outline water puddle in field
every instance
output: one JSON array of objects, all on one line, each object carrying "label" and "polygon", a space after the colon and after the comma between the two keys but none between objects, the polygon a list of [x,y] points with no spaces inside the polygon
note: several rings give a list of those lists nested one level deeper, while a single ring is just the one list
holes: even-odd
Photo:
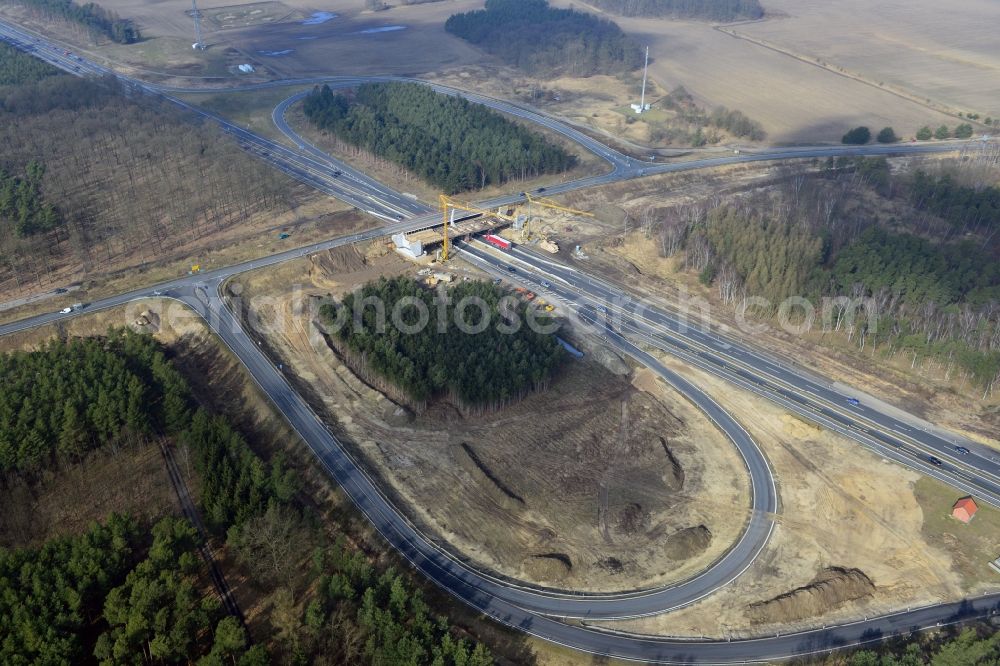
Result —
[{"label": "water puddle in field", "polygon": [[355,34],[373,34],[405,30],[407,26],[396,25],[391,26],[385,26],[357,31]]},{"label": "water puddle in field", "polygon": [[278,57],[287,55],[293,53],[295,49],[284,49],[286,50],[268,51],[259,51],[258,53],[263,56],[270,57]]},{"label": "water puddle in field", "polygon": [[319,25],[331,20],[337,16],[335,13],[320,11],[319,12],[315,12],[308,18],[302,22],[302,25]]}]

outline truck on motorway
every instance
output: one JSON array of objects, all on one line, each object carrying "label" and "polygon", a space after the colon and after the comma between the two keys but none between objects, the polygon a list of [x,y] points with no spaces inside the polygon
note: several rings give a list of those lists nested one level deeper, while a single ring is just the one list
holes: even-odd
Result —
[{"label": "truck on motorway", "polygon": [[504,251],[509,251],[512,246],[512,242],[493,234],[487,234],[484,238],[488,243]]},{"label": "truck on motorway", "polygon": [[79,311],[83,309],[86,305],[85,303],[74,303],[71,307],[72,312],[73,311]]}]

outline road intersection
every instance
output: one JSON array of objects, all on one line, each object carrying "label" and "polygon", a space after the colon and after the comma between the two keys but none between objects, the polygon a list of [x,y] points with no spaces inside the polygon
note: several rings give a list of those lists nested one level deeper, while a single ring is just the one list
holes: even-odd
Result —
[{"label": "road intersection", "polygon": [[[469,261],[489,271],[507,271],[516,264],[519,278],[562,299],[586,323],[599,328],[611,344],[646,366],[697,404],[726,434],[744,457],[754,490],[747,524],[739,541],[723,558],[697,577],[671,587],[620,594],[584,594],[536,588],[476,570],[425,537],[391,503],[255,343],[222,298],[221,284],[240,273],[342,245],[428,227],[439,220],[431,207],[395,191],[316,149],[296,135],[284,121],[285,110],[304,93],[290,96],[274,109],[274,122],[296,148],[267,139],[173,96],[182,92],[205,92],[158,86],[121,76],[21,28],[0,23],[0,37],[73,74],[116,77],[127,90],[162,97],[218,124],[246,150],[299,180],[383,219],[387,224],[369,231],[164,283],[154,290],[164,297],[179,300],[201,315],[232,350],[334,478],[390,544],[423,573],[454,595],[495,619],[551,641],[593,653],[662,663],[728,663],[765,660],[814,653],[997,612],[1000,595],[929,607],[800,634],[736,641],[699,641],[630,636],[586,626],[587,621],[661,613],[690,603],[727,584],[753,563],[772,531],[777,495],[766,459],[746,432],[705,393],[663,366],[647,349],[665,350],[772,400],[859,441],[895,461],[914,467],[1000,505],[1000,468],[978,448],[969,457],[956,457],[953,443],[935,433],[917,430],[871,405],[845,410],[844,395],[830,385],[715,333],[684,326],[669,311],[645,308],[639,316],[625,308],[622,287],[605,283],[520,248],[507,258],[464,243],[460,249]],[[427,83],[442,92],[459,95],[559,132],[609,163],[609,172],[547,187],[548,195],[649,175],[756,161],[855,155],[920,154],[954,150],[954,145],[928,144],[851,148],[822,146],[739,154],[666,164],[650,164],[623,155],[557,119],[500,100]],[[373,80],[401,80],[394,77],[331,77],[260,84],[257,88],[324,83],[343,87]],[[56,321],[75,314],[52,313],[0,326],[0,335]],[[152,295],[151,287],[97,301],[83,311],[110,308]],[[920,459],[930,450],[947,459],[947,466],[932,467]],[[524,197],[514,194],[479,203],[485,207],[515,202]],[[609,308],[607,318],[595,308]]]}]

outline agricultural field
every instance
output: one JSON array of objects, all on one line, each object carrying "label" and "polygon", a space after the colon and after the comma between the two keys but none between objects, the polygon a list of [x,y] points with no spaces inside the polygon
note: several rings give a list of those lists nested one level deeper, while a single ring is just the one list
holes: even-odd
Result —
[{"label": "agricultural field", "polygon": [[[650,77],[662,88],[668,90],[681,85],[702,105],[710,108],[719,105],[738,110],[762,124],[770,143],[837,142],[846,129],[863,124],[873,127],[894,126],[900,135],[910,137],[923,125],[955,124],[956,119],[890,93],[727,34],[708,24],[658,19],[616,18],[623,29],[650,44]],[[822,34],[828,36],[840,32],[827,26]]]},{"label": "agricultural field", "polygon": [[[949,9],[949,21],[938,21],[940,10],[929,0],[908,7],[903,17],[892,7],[872,8],[858,0],[830,7],[815,0],[803,3],[779,0],[768,5],[769,17],[761,21],[721,27],[701,22],[611,16],[637,42],[651,46],[650,79],[661,95],[683,85],[699,106],[709,111],[719,105],[742,112],[762,125],[769,143],[837,142],[848,127],[864,124],[877,129],[892,125],[900,137],[911,138],[921,126],[958,125],[957,112],[1000,115],[1000,103],[991,87],[978,84],[994,75],[1000,56],[989,34],[990,21],[981,19],[998,10],[983,0],[960,0],[961,7]],[[104,4],[123,16],[134,17],[147,38],[135,45],[105,45],[90,50],[137,73],[199,85],[198,76],[230,81],[342,74],[392,74],[433,78],[450,77],[457,69],[484,66],[467,85],[506,95],[505,78],[544,87],[552,82],[532,79],[443,30],[445,20],[452,14],[481,7],[474,0],[394,6],[379,12],[367,11],[359,0],[338,0],[320,12],[296,1],[206,6],[203,27],[208,50],[193,52],[189,5],[180,0],[150,4],[127,0],[110,0]],[[566,80],[565,85],[587,109],[556,103],[551,110],[638,143],[651,142],[648,123],[625,124],[622,109],[636,91],[630,74],[629,95],[605,95],[608,85],[601,77]],[[258,68],[255,74],[238,76],[234,66],[246,61]],[[597,10],[574,2],[577,8]]]},{"label": "agricultural field", "polygon": [[734,33],[771,44],[808,59],[821,60],[829,67],[841,67],[870,81],[954,111],[1000,118],[1000,91],[990,83],[1000,77],[1000,51],[994,29],[1000,20],[1000,4],[986,0],[955,0],[944,5],[932,0],[919,0],[902,4],[849,0],[833,3],[816,0],[770,0],[766,6],[776,19],[731,27]]}]

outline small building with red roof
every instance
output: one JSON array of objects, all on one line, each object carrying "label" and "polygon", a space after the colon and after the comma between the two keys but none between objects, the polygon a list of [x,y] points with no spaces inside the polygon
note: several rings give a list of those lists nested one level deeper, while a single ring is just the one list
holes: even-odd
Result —
[{"label": "small building with red roof", "polygon": [[978,510],[978,506],[973,498],[970,496],[959,499],[953,506],[951,513],[952,517],[964,523],[969,523],[972,519]]}]

